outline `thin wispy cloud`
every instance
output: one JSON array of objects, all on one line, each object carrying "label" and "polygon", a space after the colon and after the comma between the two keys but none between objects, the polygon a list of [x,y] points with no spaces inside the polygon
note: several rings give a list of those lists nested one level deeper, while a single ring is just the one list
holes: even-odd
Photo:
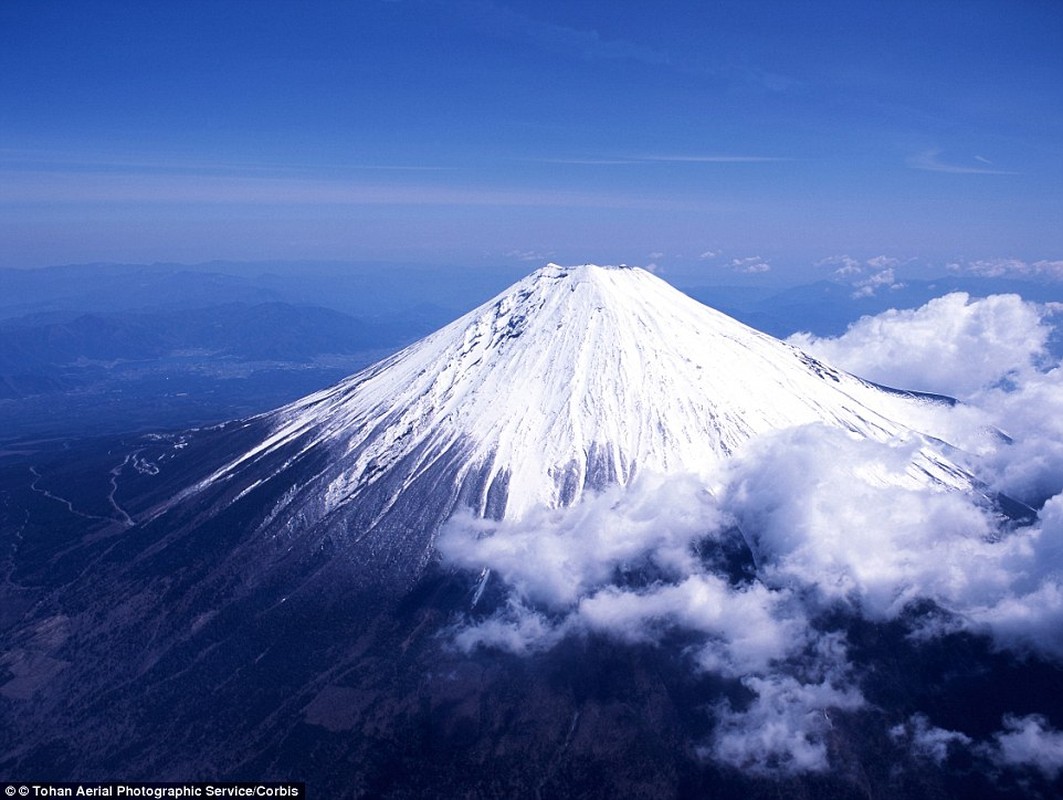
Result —
[{"label": "thin wispy cloud", "polygon": [[456,167],[437,164],[399,163],[376,163],[369,161],[306,163],[286,161],[280,162],[241,160],[207,160],[189,159],[177,154],[156,153],[139,157],[119,156],[104,152],[81,151],[76,153],[32,149],[0,148],[0,168],[14,170],[44,170],[77,169],[107,171],[137,171],[162,173],[177,172],[190,172],[216,174],[274,174],[281,175],[352,171],[440,172],[456,170]]},{"label": "thin wispy cloud", "polygon": [[640,157],[640,161],[649,162],[676,163],[759,163],[792,161],[793,159],[786,157],[756,156],[747,155],[654,155]]},{"label": "thin wispy cloud", "polygon": [[970,274],[986,278],[1007,277],[1040,277],[1055,280],[1063,280],[1063,259],[1044,259],[1032,262],[1016,258],[996,258],[947,263],[946,267],[951,272],[959,274]]},{"label": "thin wispy cloud", "polygon": [[785,162],[794,160],[788,157],[718,154],[696,155],[658,155],[654,154],[613,157],[557,158],[532,159],[540,163],[601,166],[628,165],[677,164],[729,164]]},{"label": "thin wispy cloud", "polygon": [[629,60],[651,65],[667,65],[671,61],[666,54],[650,47],[622,39],[605,39],[597,30],[576,28],[537,20],[527,15],[485,0],[475,0],[460,4],[459,9],[467,19],[487,32],[501,37],[521,40],[548,51],[574,55],[585,60]]},{"label": "thin wispy cloud", "polygon": [[633,165],[645,162],[638,159],[626,158],[538,158],[536,159],[526,159],[537,163],[567,165],[580,165],[601,166],[624,165]]},{"label": "thin wispy cloud", "polygon": [[[940,159],[941,150],[926,150],[911,156],[906,161],[907,166],[911,168],[926,171],[954,174],[1016,175],[1020,173],[1012,171],[988,168],[984,166],[974,166],[950,163]],[[975,160],[987,165],[992,163],[983,157],[975,155]]]},{"label": "thin wispy cloud", "polygon": [[554,251],[525,250],[515,249],[502,253],[503,257],[525,262],[545,263],[556,255]]},{"label": "thin wispy cloud", "polygon": [[353,177],[329,179],[307,176],[260,175],[229,175],[185,172],[173,173],[58,170],[0,170],[0,205],[96,206],[190,204],[214,205],[283,206],[363,205],[556,207],[579,208],[629,208],[667,210],[705,210],[709,204],[636,194],[499,186],[462,185],[451,182],[395,182],[360,180]]}]

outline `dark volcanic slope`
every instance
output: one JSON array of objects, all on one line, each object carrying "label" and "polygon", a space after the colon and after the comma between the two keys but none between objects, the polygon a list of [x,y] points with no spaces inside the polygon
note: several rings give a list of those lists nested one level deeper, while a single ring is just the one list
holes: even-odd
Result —
[{"label": "dark volcanic slope", "polygon": [[[489,651],[468,655],[449,647],[446,631],[458,616],[489,614],[505,594],[493,583],[473,610],[474,578],[429,571],[410,592],[388,596],[363,591],[324,549],[316,558],[286,559],[287,547],[276,543],[248,550],[245,538],[259,512],[238,504],[204,523],[192,516],[179,525],[126,527],[119,521],[152,506],[165,489],[144,492],[167,450],[209,461],[194,437],[98,442],[59,452],[32,454],[37,480],[23,458],[4,467],[2,642],[0,773],[20,779],[92,779],[285,778],[309,780],[314,797],[778,797],[1022,797],[1052,789],[1040,776],[992,778],[974,765],[951,761],[945,770],[909,754],[885,732],[916,709],[933,709],[937,719],[991,731],[1004,712],[1063,714],[1058,668],[1035,661],[1014,662],[969,635],[951,635],[928,647],[913,646],[902,624],[875,626],[838,617],[816,623],[846,630],[871,678],[864,689],[878,707],[833,715],[830,755],[839,768],[826,775],[760,778],[716,765],[696,752],[712,729],[708,709],[725,699],[741,704],[749,694],[740,684],[689,669],[681,639],[656,646],[627,646],[591,637],[574,639],[546,654],[525,658]],[[224,433],[236,442],[257,432],[244,427]],[[119,490],[110,501],[111,470],[117,470]]]}]

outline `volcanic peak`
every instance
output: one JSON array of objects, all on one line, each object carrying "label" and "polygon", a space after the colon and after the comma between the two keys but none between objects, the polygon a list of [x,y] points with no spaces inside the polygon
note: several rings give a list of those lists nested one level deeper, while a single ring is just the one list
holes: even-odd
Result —
[{"label": "volcanic peak", "polygon": [[705,474],[756,436],[799,425],[822,422],[877,441],[907,440],[915,453],[902,483],[969,488],[972,480],[914,430],[919,408],[930,401],[869,384],[695,301],[647,271],[635,267],[563,266],[549,264],[444,328],[341,383],[262,417],[271,431],[265,439],[212,474],[200,486],[232,481],[246,492],[274,478],[310,453],[328,452],[327,467],[298,487],[303,517],[333,517],[357,506],[357,526],[372,528],[403,516],[399,509],[417,506],[417,514],[398,527],[433,528],[462,505],[486,517],[520,517],[536,506],[559,507],[575,502],[588,490],[629,483],[637,472]]}]

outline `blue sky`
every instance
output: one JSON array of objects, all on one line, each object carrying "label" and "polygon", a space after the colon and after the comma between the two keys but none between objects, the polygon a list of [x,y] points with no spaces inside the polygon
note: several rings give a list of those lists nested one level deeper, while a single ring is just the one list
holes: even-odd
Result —
[{"label": "blue sky", "polygon": [[910,270],[941,271],[946,264],[1056,264],[1063,256],[1063,6],[1057,0],[982,2],[526,2],[510,0],[297,2],[62,2],[5,0],[0,12],[0,267],[91,261],[202,261],[214,259],[372,259],[454,264],[612,262],[655,264],[665,272],[797,281],[836,268],[842,255],[862,265],[879,256]]}]

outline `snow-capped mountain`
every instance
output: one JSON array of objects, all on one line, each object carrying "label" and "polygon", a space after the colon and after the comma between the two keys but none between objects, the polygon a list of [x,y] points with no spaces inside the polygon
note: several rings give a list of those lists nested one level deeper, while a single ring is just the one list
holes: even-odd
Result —
[{"label": "snow-capped mountain", "polygon": [[913,429],[912,421],[935,398],[882,388],[821,363],[796,348],[754,330],[695,301],[643,269],[586,265],[568,268],[550,264],[444,328],[351,378],[253,421],[265,434],[176,498],[157,507],[156,515],[192,496],[221,492],[225,505],[245,497],[271,498],[258,530],[272,537],[327,536],[383,566],[418,569],[430,558],[433,532],[459,506],[491,518],[517,518],[539,504],[555,507],[572,504],[587,491],[613,483],[627,484],[639,471],[704,473],[757,435],[818,421],[880,441],[909,441],[914,452],[904,482],[970,489],[973,479]]}]

